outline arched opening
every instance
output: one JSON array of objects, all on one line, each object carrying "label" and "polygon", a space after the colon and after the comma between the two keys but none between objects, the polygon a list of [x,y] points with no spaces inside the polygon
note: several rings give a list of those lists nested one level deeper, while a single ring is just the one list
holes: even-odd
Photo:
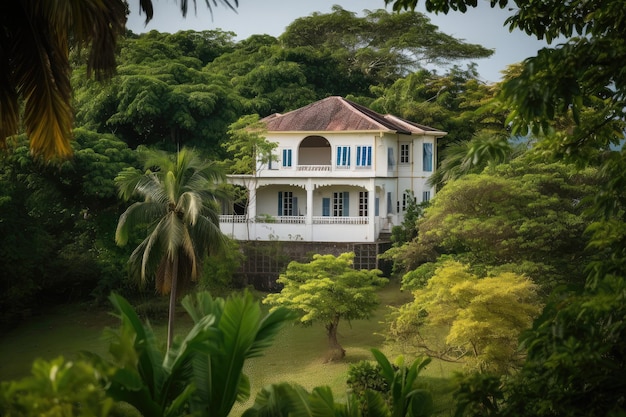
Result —
[{"label": "arched opening", "polygon": [[331,166],[331,146],[327,139],[321,136],[314,135],[306,137],[300,144],[298,151],[298,156],[299,166]]}]

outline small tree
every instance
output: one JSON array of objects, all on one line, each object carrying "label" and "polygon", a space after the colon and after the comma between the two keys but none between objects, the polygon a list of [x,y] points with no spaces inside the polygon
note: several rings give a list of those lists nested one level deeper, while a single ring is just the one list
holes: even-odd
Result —
[{"label": "small tree", "polygon": [[286,307],[298,313],[302,324],[309,325],[316,321],[324,323],[329,345],[328,361],[342,359],[345,355],[345,351],[337,340],[337,330],[340,319],[352,320],[359,319],[368,319],[379,302],[375,291],[389,281],[385,278],[379,276],[383,273],[379,270],[353,270],[354,252],[341,254],[337,257],[330,255],[314,255],[312,261],[308,263],[291,262],[288,266],[286,272],[276,281],[284,286],[280,293],[270,294],[265,298],[264,303]]},{"label": "small tree", "polygon": [[504,375],[510,368],[519,366],[521,357],[518,348],[518,340],[521,332],[530,328],[533,320],[541,310],[538,300],[537,287],[532,281],[520,275],[508,272],[491,277],[481,278],[469,272],[467,266],[455,261],[449,261],[440,266],[425,288],[414,291],[414,301],[399,308],[392,315],[390,333],[394,339],[407,341],[423,353],[445,360],[464,363],[467,369]]},{"label": "small tree", "polygon": [[249,236],[249,206],[257,203],[253,200],[255,195],[249,192],[258,187],[257,180],[259,174],[263,168],[278,160],[273,152],[279,144],[267,141],[265,137],[266,133],[265,123],[259,121],[259,115],[254,114],[242,117],[230,125],[228,132],[230,138],[221,145],[230,157],[222,162],[226,173],[237,175],[238,179],[245,188],[238,186],[233,186],[234,203],[245,208],[246,223],[248,230],[248,240]]}]

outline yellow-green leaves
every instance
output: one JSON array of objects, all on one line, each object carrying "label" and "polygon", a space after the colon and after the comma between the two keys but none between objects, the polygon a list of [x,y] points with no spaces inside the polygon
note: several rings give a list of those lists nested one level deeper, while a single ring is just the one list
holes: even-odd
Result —
[{"label": "yellow-green leaves", "polygon": [[414,301],[395,311],[390,329],[393,338],[417,340],[422,350],[428,351],[431,355],[461,362],[470,370],[504,373],[519,364],[518,337],[523,330],[530,328],[532,321],[541,311],[536,285],[526,278],[510,272],[482,278],[468,272],[467,266],[455,261],[448,261],[438,269],[425,288],[414,291]]}]

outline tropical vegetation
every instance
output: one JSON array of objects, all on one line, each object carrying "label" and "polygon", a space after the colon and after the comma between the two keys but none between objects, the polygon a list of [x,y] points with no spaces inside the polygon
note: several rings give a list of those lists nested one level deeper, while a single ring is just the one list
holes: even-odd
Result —
[{"label": "tropical vegetation", "polygon": [[[624,138],[624,8],[621,1],[557,2],[490,1],[491,7],[512,7],[506,25],[557,44],[510,68],[500,83],[488,85],[480,81],[474,65],[461,68],[456,63],[489,56],[489,50],[441,35],[423,15],[412,11],[418,0],[384,0],[401,14],[367,10],[362,17],[339,7],[294,21],[279,38],[261,34],[238,42],[222,31],[122,34],[120,2],[49,3],[34,8],[36,2],[24,0],[0,5],[0,136],[7,149],[0,159],[0,255],[5,262],[0,280],[1,323],[8,328],[48,304],[64,300],[106,299],[113,289],[135,299],[141,291],[126,278],[134,272],[127,262],[137,244],[145,258],[145,278],[161,262],[161,278],[174,278],[179,264],[189,266],[183,275],[192,279],[209,250],[190,248],[194,239],[165,255],[147,242],[129,240],[131,249],[114,245],[114,229],[125,208],[116,194],[115,176],[146,180],[174,170],[143,165],[141,148],[169,152],[167,159],[186,147],[197,149],[204,161],[229,160],[228,170],[250,169],[229,141],[242,139],[247,156],[258,150],[258,138],[242,135],[241,122],[296,108],[332,94],[451,133],[441,144],[441,176],[432,180],[441,192],[397,232],[395,245],[388,255],[414,300],[399,308],[390,329],[412,339],[427,335],[429,352],[444,359],[446,351],[459,353],[475,371],[458,377],[455,399],[458,416],[624,415],[624,381],[626,218]],[[266,346],[273,334],[244,294],[224,302],[199,294],[203,300],[190,310],[197,320],[191,332],[181,339],[172,338],[167,352],[122,297],[112,296],[123,322],[106,359],[87,354],[81,361],[35,361],[33,377],[1,385],[2,415],[56,415],[105,414],[117,407],[128,407],[147,415],[204,414],[209,406],[226,414],[238,395],[248,395],[240,364]],[[396,368],[374,350],[375,359],[391,389],[388,397],[367,393],[338,405],[328,388],[305,389],[281,383],[262,391],[250,414],[288,414],[293,410],[315,410],[328,415],[429,415],[429,400],[416,377],[424,363],[421,359]],[[477,6],[474,0],[425,1],[427,10],[446,13]],[[147,222],[127,222],[131,214],[121,220],[123,236],[140,230],[156,238]],[[159,219],[180,226],[178,215],[161,210]],[[170,199],[169,209],[205,199]],[[114,67],[118,73],[105,85],[89,77],[109,76]],[[77,46],[86,44],[92,52],[85,64]],[[432,349],[432,341],[445,341],[444,351]],[[439,59],[437,72],[422,65]],[[116,44],[119,49],[118,66],[112,60]],[[140,2],[151,18],[150,1]],[[441,312],[441,301],[451,308]]]},{"label": "tropical vegetation", "polygon": [[379,276],[383,273],[379,270],[356,270],[353,266],[354,252],[349,252],[336,256],[315,254],[310,263],[290,262],[286,270],[276,281],[283,287],[279,293],[268,294],[263,301],[267,304],[286,307],[298,314],[300,323],[308,325],[318,321],[323,322],[328,340],[328,361],[343,359],[346,353],[338,340],[338,327],[341,320],[349,321],[369,318],[378,303],[376,290],[387,283],[389,279]]},{"label": "tropical vegetation", "polygon": [[174,332],[174,321],[179,287],[184,288],[191,281],[197,281],[202,272],[203,261],[208,254],[220,250],[226,243],[219,226],[219,216],[221,205],[228,197],[219,186],[225,177],[217,167],[190,149],[183,148],[173,156],[162,151],[147,150],[141,153],[145,172],[132,168],[122,170],[115,179],[121,198],[127,201],[137,195],[141,200],[130,205],[120,216],[115,235],[117,245],[124,245],[128,243],[130,232],[141,227],[147,231],[147,236],[130,255],[129,262],[143,282],[154,276],[157,293],[170,295],[168,330],[168,348],[172,344]]}]

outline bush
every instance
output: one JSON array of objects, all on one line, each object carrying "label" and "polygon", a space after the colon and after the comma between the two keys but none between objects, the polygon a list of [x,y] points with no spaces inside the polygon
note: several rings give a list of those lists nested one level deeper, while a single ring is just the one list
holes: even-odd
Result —
[{"label": "bush", "polygon": [[368,361],[363,360],[349,366],[348,371],[347,383],[348,387],[357,397],[361,398],[366,390],[373,390],[383,393],[387,393],[389,389],[388,383],[382,374],[380,365],[372,363]]}]

